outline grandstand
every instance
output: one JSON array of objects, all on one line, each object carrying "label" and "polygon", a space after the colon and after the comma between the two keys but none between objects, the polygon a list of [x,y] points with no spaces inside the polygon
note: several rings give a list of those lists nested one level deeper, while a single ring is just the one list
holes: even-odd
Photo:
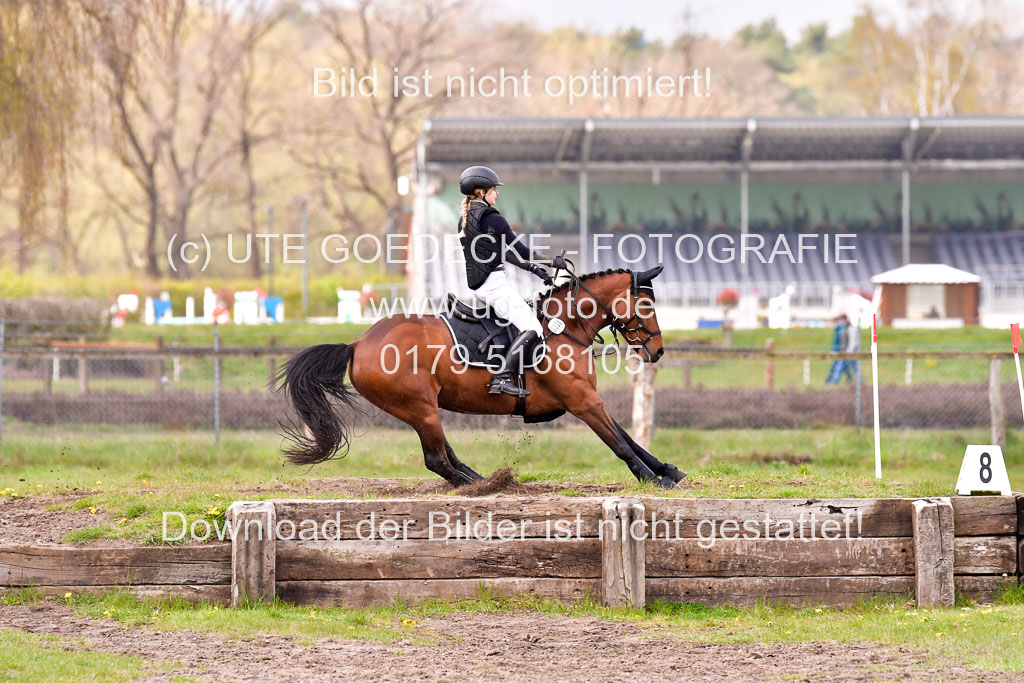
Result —
[{"label": "grandstand", "polygon": [[[413,236],[450,237],[447,246],[410,268],[412,290],[431,297],[466,290],[455,233],[459,171],[469,164],[491,164],[505,180],[498,206],[514,227],[550,250],[568,249],[582,269],[666,265],[658,290],[663,304],[694,312],[687,320],[718,315],[713,299],[724,287],[759,295],[763,303],[795,283],[793,306],[797,318],[823,318],[835,309],[833,296],[851,290],[870,293],[872,276],[907,263],[943,263],[981,275],[981,316],[1024,310],[1024,271],[1024,118],[992,117],[936,118],[887,118],[737,119],[436,119],[425,122],[417,150]],[[710,248],[694,252],[695,238],[682,251],[656,247],[675,243],[682,234],[701,238],[702,243],[763,239],[768,252],[780,237],[794,246],[800,238],[850,236],[855,263],[842,263],[814,251],[799,264],[783,256],[766,265],[756,258],[720,260]],[[524,294],[538,283],[523,275]]]}]

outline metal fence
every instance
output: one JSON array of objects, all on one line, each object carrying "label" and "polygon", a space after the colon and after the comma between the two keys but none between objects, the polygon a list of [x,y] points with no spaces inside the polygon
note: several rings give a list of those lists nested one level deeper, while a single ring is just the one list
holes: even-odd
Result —
[{"label": "metal fence", "polygon": [[[285,401],[266,387],[282,362],[303,347],[214,345],[206,346],[168,346],[152,342],[120,343],[56,340],[47,346],[18,344],[0,345],[0,435],[13,430],[134,425],[151,429],[274,429],[290,416]],[[707,429],[807,428],[827,425],[872,426],[870,354],[833,354],[816,351],[670,346],[661,362],[649,368],[655,372],[655,425]],[[949,350],[881,353],[879,362],[880,422],[885,428],[950,429],[988,427],[1004,419],[1010,427],[1022,426],[1012,356],[1005,353]],[[624,423],[631,419],[633,390],[628,367],[616,353],[595,356],[599,387],[612,415]],[[457,427],[493,427],[495,418],[445,414],[445,423]],[[391,417],[369,407],[362,419],[376,425],[398,425]]]}]

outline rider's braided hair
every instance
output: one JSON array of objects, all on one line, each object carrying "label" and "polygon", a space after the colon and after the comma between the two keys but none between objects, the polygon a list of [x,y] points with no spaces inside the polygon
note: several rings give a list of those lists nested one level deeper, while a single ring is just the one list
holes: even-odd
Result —
[{"label": "rider's braided hair", "polygon": [[470,202],[476,199],[481,199],[482,195],[481,196],[482,189],[477,188],[472,196],[464,196],[461,205],[461,210],[462,226],[465,227],[467,220]]}]

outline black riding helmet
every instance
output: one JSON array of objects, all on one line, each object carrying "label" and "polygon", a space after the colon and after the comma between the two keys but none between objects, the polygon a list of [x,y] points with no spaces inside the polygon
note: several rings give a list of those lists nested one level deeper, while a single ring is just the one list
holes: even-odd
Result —
[{"label": "black riding helmet", "polygon": [[484,166],[472,166],[465,169],[460,176],[459,184],[461,193],[471,197],[476,189],[488,189],[495,186],[503,186],[494,170]]}]

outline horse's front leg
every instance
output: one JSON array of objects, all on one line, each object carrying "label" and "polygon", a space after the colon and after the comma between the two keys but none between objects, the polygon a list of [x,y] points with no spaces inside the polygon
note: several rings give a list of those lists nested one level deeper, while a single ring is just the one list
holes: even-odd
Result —
[{"label": "horse's front leg", "polygon": [[618,423],[613,420],[613,422],[620,435],[630,446],[638,457],[651,469],[659,476],[666,477],[677,483],[685,479],[687,475],[673,464],[667,463],[663,463],[632,439],[628,433]]},{"label": "horse's front leg", "polygon": [[603,402],[595,392],[590,391],[568,408],[571,413],[586,423],[618,457],[624,461],[631,472],[641,482],[652,481],[665,488],[676,488],[676,482],[667,476],[659,477],[634,449],[630,442],[632,441],[610,416]]}]

